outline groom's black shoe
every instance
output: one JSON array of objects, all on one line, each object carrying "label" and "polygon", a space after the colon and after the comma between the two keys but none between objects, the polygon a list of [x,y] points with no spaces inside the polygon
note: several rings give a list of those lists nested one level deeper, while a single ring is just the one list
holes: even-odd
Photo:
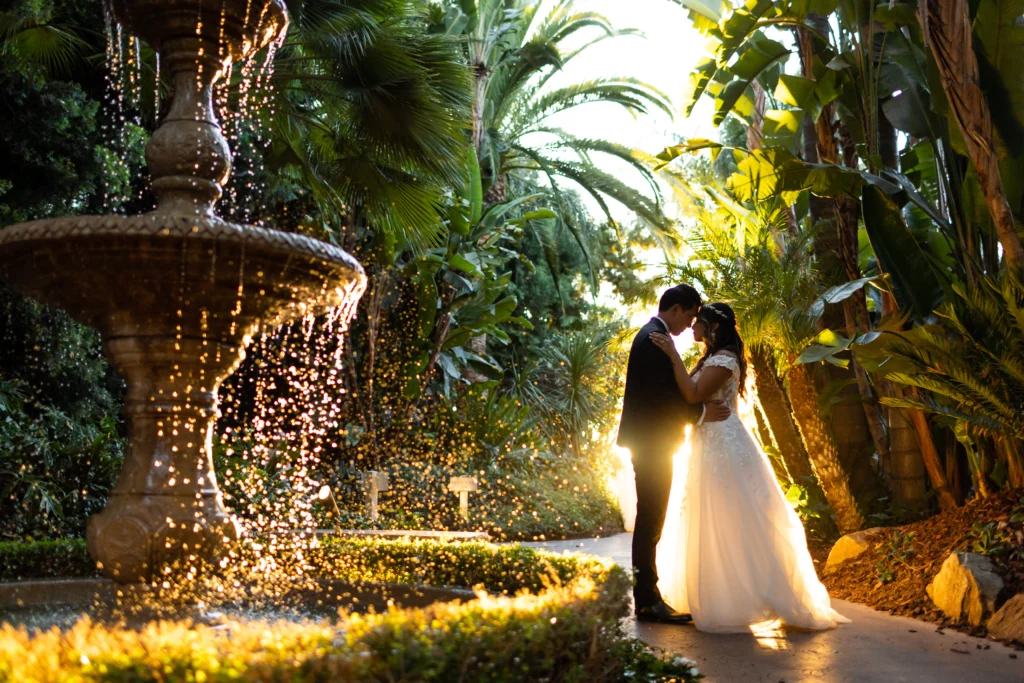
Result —
[{"label": "groom's black shoe", "polygon": [[663,601],[654,605],[637,608],[635,614],[638,621],[663,623],[680,625],[684,625],[692,622],[692,616],[677,611]]}]

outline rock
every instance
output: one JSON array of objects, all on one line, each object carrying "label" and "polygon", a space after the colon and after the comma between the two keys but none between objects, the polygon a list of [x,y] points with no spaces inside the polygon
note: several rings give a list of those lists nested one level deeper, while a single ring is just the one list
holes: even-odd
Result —
[{"label": "rock", "polygon": [[996,599],[1004,584],[1002,579],[993,572],[991,561],[980,555],[972,553],[953,553],[946,560],[933,580],[925,589],[934,604],[948,616],[959,621],[965,620],[972,625],[980,625],[988,614],[993,613]]},{"label": "rock", "polygon": [[833,545],[826,562],[825,573],[829,573],[844,561],[857,557],[872,547],[874,540],[886,529],[882,528],[872,528],[845,535]]},{"label": "rock", "polygon": [[1024,642],[1024,594],[1017,594],[1011,598],[992,616],[987,625],[988,630],[990,635],[996,638]]}]

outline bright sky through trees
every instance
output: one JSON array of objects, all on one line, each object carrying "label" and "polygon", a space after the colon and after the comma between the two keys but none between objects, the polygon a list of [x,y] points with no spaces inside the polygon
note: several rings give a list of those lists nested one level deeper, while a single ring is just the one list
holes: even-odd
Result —
[{"label": "bright sky through trees", "polygon": [[[612,75],[632,76],[646,82],[667,94],[678,111],[674,121],[657,109],[648,116],[634,118],[617,105],[604,103],[587,104],[553,118],[550,124],[571,130],[580,137],[600,137],[654,154],[679,137],[718,137],[711,123],[711,101],[704,97],[688,120],[683,114],[689,92],[689,75],[703,54],[706,40],[692,27],[685,8],[669,0],[576,0],[577,11],[592,11],[605,15],[618,29],[638,29],[644,36],[624,36],[603,41],[589,48],[549,82],[550,87]],[[617,160],[596,155],[595,160],[610,172],[623,174],[624,179],[640,179],[627,165]],[[627,225],[635,219],[620,205],[609,202],[617,219]],[[566,42],[571,48],[596,37],[595,31]],[[648,310],[630,311],[634,324],[643,322],[650,314]],[[587,196],[582,197],[594,216],[601,215],[597,205]],[[545,0],[537,20],[545,16],[553,4],[552,0]],[[602,304],[618,305],[607,291],[602,291]],[[650,253],[649,261],[656,267],[662,253]],[[671,201],[671,193],[665,191],[666,201]]]},{"label": "bright sky through trees", "polygon": [[[604,76],[620,75],[638,78],[665,92],[671,99],[678,112],[674,122],[660,110],[639,119],[633,117],[616,105],[604,103],[589,104],[553,118],[551,124],[574,131],[577,136],[601,137],[654,154],[673,141],[674,137],[717,137],[711,123],[711,102],[705,98],[688,120],[681,113],[687,99],[689,74],[704,52],[705,38],[692,28],[686,9],[668,0],[576,0],[577,11],[593,11],[605,15],[618,29],[636,28],[647,37],[627,36],[607,40],[590,47],[550,81],[552,87]],[[620,171],[628,178],[629,169],[616,161],[601,160],[609,171]],[[571,48],[596,36],[595,32],[567,41]],[[545,0],[539,17],[544,16],[554,2]],[[631,221],[633,217],[619,213],[619,220]]]}]

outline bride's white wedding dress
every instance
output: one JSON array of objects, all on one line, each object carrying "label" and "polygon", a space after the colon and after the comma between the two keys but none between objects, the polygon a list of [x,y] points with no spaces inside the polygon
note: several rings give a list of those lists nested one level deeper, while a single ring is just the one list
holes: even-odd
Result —
[{"label": "bride's white wedding dress", "polygon": [[849,621],[831,608],[828,592],[818,579],[807,546],[803,526],[786,499],[763,452],[737,414],[739,366],[735,357],[724,352],[708,358],[703,366],[731,368],[732,376],[713,398],[725,401],[733,410],[727,420],[694,428],[691,437],[691,453],[688,463],[676,468],[666,528],[658,549],[659,586],[666,601],[679,611],[691,613],[698,630],[721,633],[750,632],[751,625],[780,620],[785,626],[808,629],[828,629]]}]

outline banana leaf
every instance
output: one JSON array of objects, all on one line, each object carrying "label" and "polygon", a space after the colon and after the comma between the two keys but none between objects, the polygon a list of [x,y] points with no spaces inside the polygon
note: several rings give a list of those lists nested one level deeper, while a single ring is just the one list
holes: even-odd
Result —
[{"label": "banana leaf", "polygon": [[927,317],[942,300],[944,289],[929,260],[904,221],[897,203],[878,188],[870,185],[864,187],[862,202],[865,227],[881,268],[891,277],[897,302],[902,306],[909,307],[921,318]]}]

